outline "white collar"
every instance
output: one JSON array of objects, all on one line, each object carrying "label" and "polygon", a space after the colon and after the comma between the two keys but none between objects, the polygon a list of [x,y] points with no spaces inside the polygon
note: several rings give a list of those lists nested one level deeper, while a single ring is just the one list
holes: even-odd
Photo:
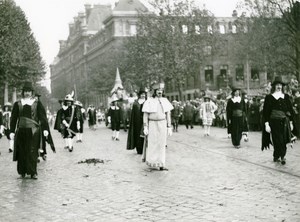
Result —
[{"label": "white collar", "polygon": [[138,99],[138,103],[141,104],[143,104],[145,101],[145,99]]},{"label": "white collar", "polygon": [[241,98],[242,97],[239,96],[231,98],[234,104],[235,103],[240,103],[241,102]]},{"label": "white collar", "polygon": [[114,110],[119,110],[119,107],[117,106],[111,106],[111,109]]},{"label": "white collar", "polygon": [[24,107],[24,105],[28,105],[31,106],[36,100],[33,98],[23,98],[21,99],[21,103]]},{"label": "white collar", "polygon": [[280,90],[280,92],[275,92],[271,95],[277,100],[280,98],[284,99],[284,92],[283,94]]}]

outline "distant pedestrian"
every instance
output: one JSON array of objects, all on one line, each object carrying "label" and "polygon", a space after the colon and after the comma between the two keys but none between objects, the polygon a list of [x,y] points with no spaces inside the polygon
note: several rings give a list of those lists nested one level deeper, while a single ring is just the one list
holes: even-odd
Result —
[{"label": "distant pedestrian", "polygon": [[266,95],[263,107],[263,112],[264,128],[262,134],[262,150],[269,148],[270,144],[273,144],[274,149],[273,156],[273,162],[281,162],[282,165],[286,164],[286,159],[285,157],[287,148],[287,144],[292,143],[292,132],[294,129],[294,111],[290,99],[289,95],[284,93],[283,88],[285,84],[282,80],[282,76],[277,76],[273,82],[271,90],[271,94]]},{"label": "distant pedestrian", "polygon": [[195,108],[191,103],[190,101],[187,101],[186,104],[183,109],[183,117],[184,123],[186,127],[187,130],[190,126],[190,129],[193,129],[193,120],[195,109]]},{"label": "distant pedestrian", "polygon": [[120,126],[122,118],[121,113],[121,109],[118,105],[118,99],[117,97],[113,97],[112,100],[111,105],[108,111],[108,120],[110,124],[111,122],[112,136],[112,140],[120,141],[119,136]]},{"label": "distant pedestrian", "polygon": [[210,129],[215,118],[215,114],[214,114],[217,109],[217,105],[212,101],[211,102],[211,97],[210,95],[206,95],[203,97],[204,101],[200,106],[200,117],[202,120],[205,132],[204,136],[209,136],[210,134]]},{"label": "distant pedestrian", "polygon": [[10,134],[10,138],[15,140],[14,152],[14,156],[13,160],[17,162],[17,170],[20,175],[24,178],[26,174],[31,175],[31,179],[37,179],[37,170],[38,150],[42,147],[40,146],[41,140],[41,136],[48,137],[49,135],[49,127],[48,123],[45,109],[41,102],[35,99],[33,95],[34,90],[31,82],[25,82],[22,91],[22,99],[14,103],[11,118],[10,128],[11,132]]},{"label": "distant pedestrian", "polygon": [[142,87],[138,93],[138,99],[133,102],[132,107],[130,120],[129,127],[127,142],[127,150],[137,149],[136,150],[138,155],[143,153],[144,137],[145,137],[143,133],[143,114],[142,110],[144,103],[146,100],[146,92]]},{"label": "distant pedestrian", "polygon": [[146,145],[144,146],[143,157],[144,160],[149,167],[159,168],[159,170],[167,170],[165,160],[165,156],[167,140],[167,135],[172,136],[171,117],[170,113],[173,108],[172,104],[168,100],[168,99],[163,97],[164,84],[157,84],[153,86],[154,91],[153,96],[147,99],[144,104],[142,111],[144,112],[143,118],[144,128],[144,133],[147,137],[146,141]]},{"label": "distant pedestrian", "polygon": [[295,121],[296,135],[299,140],[300,138],[300,88],[294,88],[293,93],[294,97],[294,101],[293,106],[295,114]]},{"label": "distant pedestrian", "polygon": [[96,110],[94,105],[92,104],[91,104],[88,109],[88,120],[89,128],[93,130],[97,130],[95,128],[96,122],[97,124]]},{"label": "distant pedestrian", "polygon": [[244,101],[241,97],[241,89],[237,87],[233,87],[231,95],[231,97],[228,101],[226,109],[227,118],[228,134],[231,134],[231,138],[233,146],[238,149],[241,147],[240,142],[242,137],[242,133],[244,129],[244,120],[243,116],[246,110]]},{"label": "distant pedestrian", "polygon": [[173,106],[175,108],[171,110],[171,120],[173,128],[173,132],[178,132],[179,119],[181,115],[181,109],[179,105],[179,102],[175,100],[171,102]]},{"label": "distant pedestrian", "polygon": [[66,95],[63,106],[62,107],[61,121],[63,125],[63,137],[65,140],[65,149],[68,149],[70,153],[71,152],[73,151],[73,139],[78,131],[80,130],[80,113],[78,109],[74,104],[74,94],[73,92],[70,94]]},{"label": "distant pedestrian", "polygon": [[14,140],[10,139],[9,134],[10,134],[10,130],[11,114],[12,104],[8,102],[4,105],[3,109],[3,113],[1,117],[0,118],[2,118],[2,123],[0,125],[2,125],[2,133],[6,136],[9,141],[9,150],[8,148],[9,153],[13,152],[14,142]]}]

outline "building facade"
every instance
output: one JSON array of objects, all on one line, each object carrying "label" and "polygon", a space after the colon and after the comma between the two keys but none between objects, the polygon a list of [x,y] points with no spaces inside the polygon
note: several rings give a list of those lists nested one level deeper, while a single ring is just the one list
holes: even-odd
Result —
[{"label": "building facade", "polygon": [[[96,69],[99,62],[103,60],[103,56],[114,50],[122,48],[125,39],[135,35],[137,31],[137,25],[138,13],[142,12],[147,13],[147,8],[138,0],[120,0],[113,9],[108,5],[85,5],[85,12],[79,13],[69,25],[69,36],[67,40],[60,41],[60,48],[59,53],[50,67],[51,75],[51,88],[53,97],[58,98],[62,98],[71,91],[75,90],[76,98],[83,102],[84,106],[93,103],[97,107],[105,105],[110,92],[107,90],[99,93],[99,90],[91,89],[88,84],[90,77],[91,70]],[[183,100],[193,99],[199,95],[200,90],[217,90],[221,88],[227,88],[232,85],[238,84],[244,86],[245,89],[258,89],[267,83],[267,79],[273,78],[264,72],[250,67],[249,62],[244,58],[237,58],[234,55],[234,47],[237,35],[241,32],[246,33],[248,28],[238,29],[235,23],[237,16],[235,11],[231,17],[222,17],[216,18],[216,24],[208,28],[208,32],[215,32],[222,36],[223,41],[218,50],[214,50],[214,46],[206,45],[204,52],[206,57],[194,74],[187,78],[186,82],[183,87]],[[179,99],[179,94],[176,86],[174,82],[170,81],[166,83],[166,94],[169,99]],[[115,79],[115,71],[111,73],[111,78]],[[114,71],[118,67],[113,67]]]}]

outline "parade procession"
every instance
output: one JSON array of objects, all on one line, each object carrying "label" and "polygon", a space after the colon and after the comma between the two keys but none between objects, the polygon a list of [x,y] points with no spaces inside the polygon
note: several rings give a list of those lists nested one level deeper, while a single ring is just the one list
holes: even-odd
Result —
[{"label": "parade procession", "polygon": [[[29,0],[0,0],[0,217],[0,221],[122,221],[151,222],[244,222],[300,222],[300,216],[300,43],[300,2],[275,0],[173,0],[103,0],[71,1],[45,0],[43,4]],[[66,31],[66,37],[50,36],[61,29]]]}]

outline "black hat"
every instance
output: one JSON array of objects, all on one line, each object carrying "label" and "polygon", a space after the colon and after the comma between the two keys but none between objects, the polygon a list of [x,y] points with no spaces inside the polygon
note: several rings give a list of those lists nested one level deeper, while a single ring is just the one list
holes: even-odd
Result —
[{"label": "black hat", "polygon": [[287,84],[283,82],[282,77],[283,76],[276,76],[274,80],[271,85],[273,85],[271,86],[275,85],[279,83],[280,84],[285,85]]},{"label": "black hat", "polygon": [[144,93],[146,94],[147,90],[146,89],[143,85],[141,85],[139,90],[138,95],[140,95]]},{"label": "black hat", "polygon": [[26,81],[23,86],[23,89],[21,90],[26,91],[34,91],[34,89],[32,83],[33,82]]}]

